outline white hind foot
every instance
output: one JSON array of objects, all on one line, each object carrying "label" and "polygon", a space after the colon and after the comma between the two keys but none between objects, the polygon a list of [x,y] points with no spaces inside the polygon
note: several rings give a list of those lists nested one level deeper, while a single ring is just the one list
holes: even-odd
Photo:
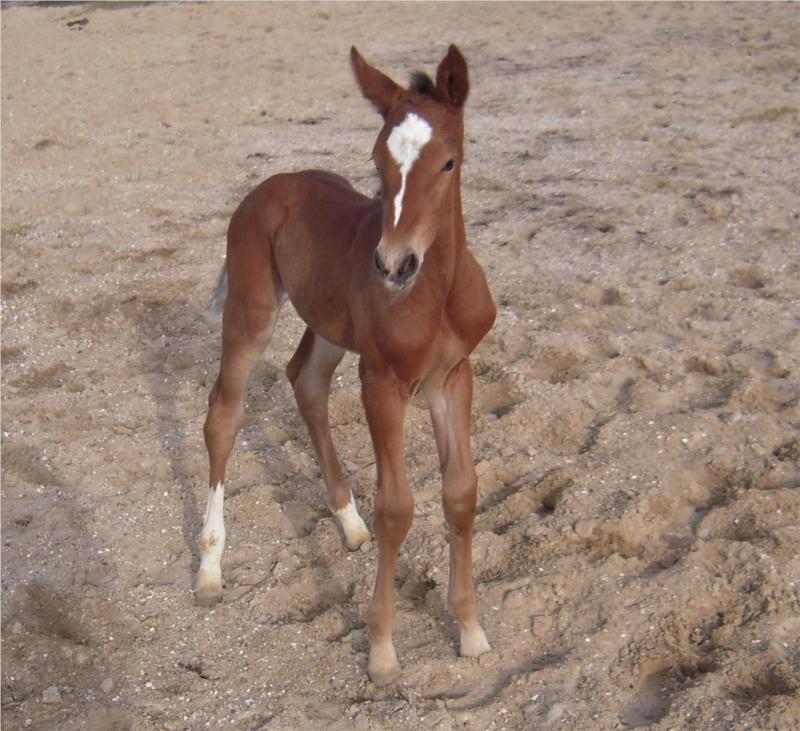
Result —
[{"label": "white hind foot", "polygon": [[200,606],[211,606],[219,602],[222,597],[221,560],[225,545],[226,535],[223,516],[224,487],[222,483],[209,490],[206,515],[198,541],[201,557],[201,563],[196,577],[195,588],[195,601]]},{"label": "white hind foot", "polygon": [[480,625],[476,625],[469,629],[461,629],[460,636],[460,640],[459,655],[463,657],[477,657],[490,651],[491,647]]},{"label": "white hind foot", "polygon": [[343,531],[346,545],[349,550],[357,550],[363,544],[370,539],[370,534],[366,525],[357,510],[352,495],[350,501],[344,508],[334,511],[334,513]]}]

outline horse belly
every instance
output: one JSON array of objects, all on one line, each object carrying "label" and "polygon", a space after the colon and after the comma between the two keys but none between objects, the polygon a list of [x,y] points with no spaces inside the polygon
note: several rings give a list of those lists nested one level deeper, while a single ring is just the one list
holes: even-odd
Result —
[{"label": "horse belly", "polygon": [[283,288],[301,319],[314,331],[326,339],[342,347],[351,348],[352,328],[347,298],[348,281],[346,269],[336,260],[340,258],[336,248],[321,246],[321,241],[290,233],[287,240],[279,243],[274,250],[275,261]]}]

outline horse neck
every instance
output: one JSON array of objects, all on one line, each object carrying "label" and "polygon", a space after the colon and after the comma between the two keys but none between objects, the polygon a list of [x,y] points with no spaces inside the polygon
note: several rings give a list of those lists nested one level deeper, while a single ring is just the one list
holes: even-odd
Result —
[{"label": "horse neck", "polygon": [[455,223],[457,247],[457,253],[460,254],[466,247],[466,233],[462,205],[460,171],[457,171],[457,179],[453,191],[453,202],[452,207],[453,219]]},{"label": "horse neck", "polygon": [[452,189],[442,214],[442,224],[438,235],[431,248],[431,253],[435,252],[444,278],[444,286],[448,291],[453,280],[456,268],[462,253],[466,247],[466,236],[462,208],[460,185],[460,175]]}]

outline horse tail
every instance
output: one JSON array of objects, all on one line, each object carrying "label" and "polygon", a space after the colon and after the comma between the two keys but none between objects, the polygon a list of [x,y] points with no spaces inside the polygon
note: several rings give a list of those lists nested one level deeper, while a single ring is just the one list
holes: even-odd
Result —
[{"label": "horse tail", "polygon": [[228,295],[228,285],[227,264],[224,264],[219,276],[216,288],[212,297],[209,309],[210,315],[217,317],[221,314]]}]

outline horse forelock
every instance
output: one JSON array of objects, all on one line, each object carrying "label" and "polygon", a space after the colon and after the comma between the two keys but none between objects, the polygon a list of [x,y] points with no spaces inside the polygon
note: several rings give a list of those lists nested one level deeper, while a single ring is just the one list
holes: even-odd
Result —
[{"label": "horse forelock", "polygon": [[436,87],[434,82],[429,75],[421,71],[414,71],[411,75],[409,91],[416,96],[420,96],[436,98]]}]

